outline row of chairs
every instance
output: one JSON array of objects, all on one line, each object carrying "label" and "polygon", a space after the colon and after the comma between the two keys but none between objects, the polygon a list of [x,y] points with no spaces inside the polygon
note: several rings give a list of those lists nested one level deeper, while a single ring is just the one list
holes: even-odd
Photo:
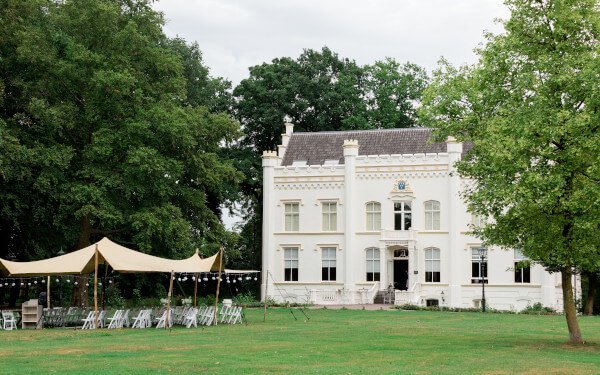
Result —
[{"label": "row of chairs", "polygon": [[[137,315],[130,321],[131,310],[116,310],[111,317],[107,317],[107,310],[98,311],[98,328],[106,328],[111,329],[127,327],[136,328],[149,328],[156,322],[156,328],[165,328],[166,323],[170,329],[175,323],[188,327],[201,325],[231,324],[242,323],[243,314],[241,306],[223,306],[219,312],[217,309],[217,318],[215,322],[215,306],[205,306],[200,308],[174,308],[169,311],[167,323],[167,309],[162,309],[155,312],[150,309],[143,309],[138,311]],[[61,308],[44,309],[44,326],[61,326],[82,324],[82,329],[94,329],[96,325],[95,311],[72,308],[68,310]],[[17,329],[17,318],[11,311],[1,312],[0,327],[6,330]]]}]

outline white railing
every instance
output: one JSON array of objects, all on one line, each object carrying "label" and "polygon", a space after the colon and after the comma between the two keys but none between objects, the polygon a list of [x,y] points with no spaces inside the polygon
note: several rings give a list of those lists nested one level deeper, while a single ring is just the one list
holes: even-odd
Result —
[{"label": "white railing", "polygon": [[377,280],[369,290],[368,290],[366,298],[368,300],[364,303],[374,304],[374,300],[379,290],[380,284],[379,280],[378,282]]}]

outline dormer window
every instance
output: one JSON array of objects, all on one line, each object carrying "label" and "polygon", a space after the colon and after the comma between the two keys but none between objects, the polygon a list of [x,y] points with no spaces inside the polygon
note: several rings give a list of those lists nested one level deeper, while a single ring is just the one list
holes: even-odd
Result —
[{"label": "dormer window", "polygon": [[327,159],[329,160],[325,160],[323,165],[339,165],[339,159]]},{"label": "dormer window", "polygon": [[292,166],[305,166],[307,165],[307,161],[305,160],[294,160],[292,164]]}]

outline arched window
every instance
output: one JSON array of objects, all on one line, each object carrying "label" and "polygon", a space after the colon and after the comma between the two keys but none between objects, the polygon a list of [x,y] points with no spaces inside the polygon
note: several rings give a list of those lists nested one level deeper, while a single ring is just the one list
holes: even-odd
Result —
[{"label": "arched window", "polygon": [[426,248],[425,251],[425,282],[440,282],[441,274],[440,254],[440,250],[436,248]]},{"label": "arched window", "polygon": [[440,230],[440,201],[426,201],[425,204],[425,230]]},{"label": "arched window", "polygon": [[380,250],[377,248],[370,248],[366,250],[366,281],[380,281]]},{"label": "arched window", "polygon": [[381,229],[381,204],[377,202],[370,202],[366,204],[366,231],[377,231]]}]

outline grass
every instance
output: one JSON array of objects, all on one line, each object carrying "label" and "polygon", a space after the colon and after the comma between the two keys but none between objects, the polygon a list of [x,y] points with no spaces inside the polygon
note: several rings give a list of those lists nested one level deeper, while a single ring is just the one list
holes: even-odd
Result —
[{"label": "grass", "polygon": [[243,374],[265,373],[360,374],[437,373],[471,373],[504,374],[522,373],[581,374],[600,373],[600,317],[580,317],[580,322],[586,346],[569,345],[564,317],[416,311],[307,310],[310,319],[307,323],[303,314],[295,309],[296,321],[287,309],[269,309],[266,323],[262,323],[262,310],[251,309],[246,312],[249,324],[187,329],[178,327],[170,331],[152,329],[83,331],[52,329],[36,331],[0,331],[0,374],[54,373],[85,374],[208,373]]}]

